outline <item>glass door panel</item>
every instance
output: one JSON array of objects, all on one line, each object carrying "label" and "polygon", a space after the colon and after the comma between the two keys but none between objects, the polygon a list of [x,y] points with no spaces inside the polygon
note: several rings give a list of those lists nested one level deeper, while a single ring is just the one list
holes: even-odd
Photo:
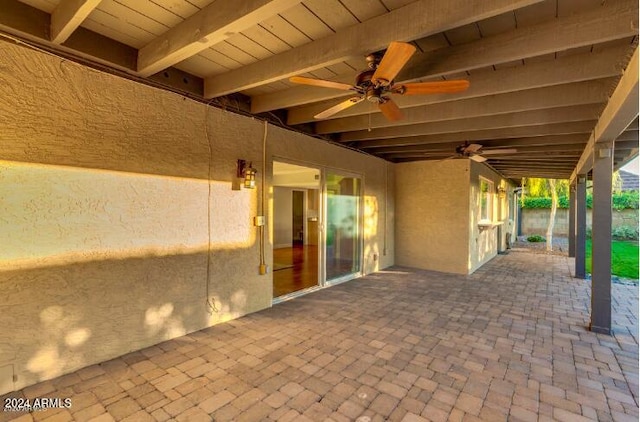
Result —
[{"label": "glass door panel", "polygon": [[360,268],[361,245],[360,236],[360,195],[361,183],[359,178],[340,175],[328,171],[325,179],[326,193],[326,235],[325,239],[326,245],[325,273],[327,282],[359,272]]}]

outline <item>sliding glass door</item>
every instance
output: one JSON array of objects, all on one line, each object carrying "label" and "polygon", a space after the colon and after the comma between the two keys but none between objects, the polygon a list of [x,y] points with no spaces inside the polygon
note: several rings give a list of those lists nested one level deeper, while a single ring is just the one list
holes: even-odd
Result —
[{"label": "sliding glass door", "polygon": [[328,170],[326,174],[325,182],[326,196],[326,214],[325,225],[326,229],[325,244],[326,248],[325,259],[325,278],[327,282],[338,281],[361,271],[361,226],[360,222],[361,208],[361,182],[360,178],[338,174]]}]

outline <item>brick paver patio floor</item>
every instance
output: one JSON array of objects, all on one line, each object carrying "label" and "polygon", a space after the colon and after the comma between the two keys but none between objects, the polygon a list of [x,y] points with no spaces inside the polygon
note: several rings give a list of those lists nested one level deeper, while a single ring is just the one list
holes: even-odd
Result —
[{"label": "brick paver patio floor", "polygon": [[0,419],[63,421],[67,420],[186,421],[234,420],[239,421],[278,421],[485,420],[638,421],[638,287],[613,285],[615,336],[589,333],[589,283],[570,277],[571,260],[565,257],[514,252],[496,258],[469,277],[400,268],[391,269],[301,297],[255,314],[129,354],[14,393],[28,397],[72,397],[72,407],[20,415],[0,412]]}]

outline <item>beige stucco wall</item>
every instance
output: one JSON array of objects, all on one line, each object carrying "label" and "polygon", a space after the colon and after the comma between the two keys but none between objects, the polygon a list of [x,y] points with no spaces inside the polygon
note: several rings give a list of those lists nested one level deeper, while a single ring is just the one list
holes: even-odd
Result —
[{"label": "beige stucco wall", "polygon": [[469,227],[469,160],[446,160],[434,162],[415,162],[396,164],[396,220],[395,224],[396,244],[396,264],[405,266],[438,271],[464,274],[468,273]]},{"label": "beige stucco wall", "polygon": [[[464,274],[472,273],[495,256],[498,252],[506,249],[506,233],[510,232],[514,236],[515,224],[514,215],[510,209],[514,197],[514,186],[486,165],[467,160],[428,161],[397,164],[396,170],[396,264],[431,270]],[[494,182],[495,190],[500,184],[507,190],[503,199],[494,194],[493,221],[497,223],[489,227],[479,227],[479,184],[480,176]]]},{"label": "beige stucco wall", "polygon": [[[470,164],[470,187],[469,204],[470,214],[468,230],[469,236],[468,272],[472,273],[484,264],[497,255],[498,251],[506,249],[506,232],[514,234],[515,220],[510,219],[510,207],[513,203],[513,190],[514,186],[486,165],[469,160]],[[497,224],[486,227],[479,226],[480,216],[480,176],[494,182],[492,221]],[[499,197],[497,193],[498,186],[504,187],[506,192],[503,198]]]},{"label": "beige stucco wall", "polygon": [[[0,292],[0,375],[0,394],[230,319],[271,306],[272,277],[258,275],[259,253],[258,233],[251,220],[258,212],[260,190],[231,190],[237,158],[249,160],[267,180],[266,213],[271,212],[270,164],[273,156],[355,171],[364,178],[365,211],[364,272],[393,265],[393,227],[385,224],[393,218],[393,167],[378,159],[335,147],[322,141],[276,127],[268,126],[266,174],[261,166],[263,122],[195,103],[178,95],[105,74],[48,55],[0,41]],[[271,225],[267,231],[266,263],[271,263]],[[207,279],[214,308],[207,307]]]}]

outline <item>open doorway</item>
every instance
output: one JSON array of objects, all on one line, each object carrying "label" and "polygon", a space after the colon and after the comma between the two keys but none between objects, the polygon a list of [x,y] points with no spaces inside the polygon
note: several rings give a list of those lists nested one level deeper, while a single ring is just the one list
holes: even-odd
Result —
[{"label": "open doorway", "polygon": [[320,170],[318,169],[274,161],[273,170],[273,203],[274,225],[273,230],[274,236],[273,267],[273,297],[278,298],[299,292],[319,285],[319,232],[318,228],[320,213]]}]

